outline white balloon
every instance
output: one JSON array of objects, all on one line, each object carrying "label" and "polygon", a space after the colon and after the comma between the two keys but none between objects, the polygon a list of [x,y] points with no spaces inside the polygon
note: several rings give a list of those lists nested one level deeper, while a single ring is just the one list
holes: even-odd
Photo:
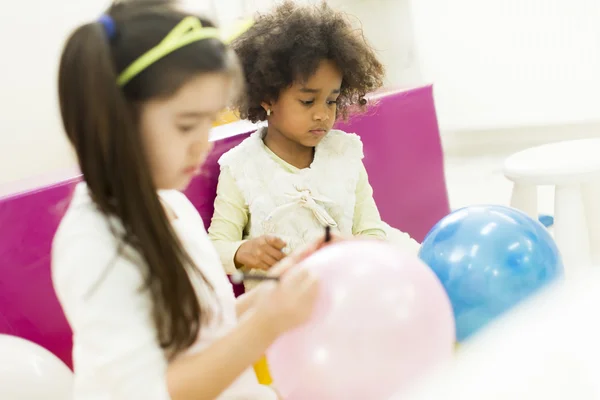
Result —
[{"label": "white balloon", "polygon": [[67,400],[72,399],[73,385],[73,374],[69,368],[51,352],[32,342],[13,336],[0,334],[0,399],[5,400]]},{"label": "white balloon", "polygon": [[440,369],[421,382],[411,392],[397,395],[393,400],[430,400],[434,399],[457,400],[531,400],[600,399],[600,272],[592,269],[587,274],[556,284],[492,324],[460,349],[454,361]]}]

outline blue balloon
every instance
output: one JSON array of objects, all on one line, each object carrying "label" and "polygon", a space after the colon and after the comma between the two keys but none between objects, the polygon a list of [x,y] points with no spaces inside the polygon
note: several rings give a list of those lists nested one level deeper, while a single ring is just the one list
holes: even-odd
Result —
[{"label": "blue balloon", "polygon": [[453,306],[457,332],[457,340],[461,342],[484,326],[490,321],[509,309],[522,300],[564,274],[564,270],[559,252],[554,241],[545,227],[519,210],[502,206],[471,206],[454,211],[435,225],[427,235],[421,246],[419,256],[435,273],[445,288]]}]

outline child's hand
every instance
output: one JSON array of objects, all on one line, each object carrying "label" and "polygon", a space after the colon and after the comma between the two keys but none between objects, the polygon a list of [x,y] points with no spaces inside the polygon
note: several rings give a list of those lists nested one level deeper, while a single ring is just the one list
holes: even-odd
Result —
[{"label": "child's hand", "polygon": [[275,337],[306,322],[311,316],[318,293],[318,280],[307,268],[291,268],[281,276],[278,282],[266,281],[257,286],[261,293],[256,302],[255,310],[264,320],[265,329],[269,329]]},{"label": "child's hand", "polygon": [[284,241],[274,236],[262,236],[257,238],[246,241],[241,245],[235,255],[234,261],[237,268],[243,266],[249,269],[254,269],[267,270],[286,256],[281,250],[287,245]]},{"label": "child's hand", "polygon": [[295,251],[284,260],[278,263],[272,268],[269,271],[267,275],[274,276],[279,276],[286,272],[291,268],[294,267],[302,261],[317,251],[335,241],[339,241],[339,237],[335,236],[335,240],[333,234],[330,242],[325,242],[324,237],[319,239],[300,248]]}]

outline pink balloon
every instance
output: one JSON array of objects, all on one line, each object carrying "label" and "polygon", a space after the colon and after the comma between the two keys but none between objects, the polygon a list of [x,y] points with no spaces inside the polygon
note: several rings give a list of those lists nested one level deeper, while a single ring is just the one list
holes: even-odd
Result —
[{"label": "pink balloon", "polygon": [[439,362],[445,361],[452,357],[455,340],[455,329],[451,303],[434,273],[414,255],[406,254],[384,242],[365,240],[343,242],[326,247],[303,262],[302,267],[310,269],[320,277],[321,286],[317,306],[311,319],[307,324],[280,337],[268,350],[268,360],[274,383],[285,399],[294,400],[320,399],[371,400],[385,399],[409,385]]}]

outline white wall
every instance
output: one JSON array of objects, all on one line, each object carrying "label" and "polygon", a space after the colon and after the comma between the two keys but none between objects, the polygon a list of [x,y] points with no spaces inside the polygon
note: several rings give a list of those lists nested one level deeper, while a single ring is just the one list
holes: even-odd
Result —
[{"label": "white wall", "polygon": [[6,182],[35,175],[39,173],[72,165],[73,159],[70,148],[63,133],[59,117],[56,85],[59,55],[66,35],[76,24],[96,16],[109,2],[105,0],[60,0],[60,7],[55,1],[39,0],[9,2],[3,9],[0,18],[0,49],[2,49],[2,61],[0,65],[0,183]]},{"label": "white wall", "polygon": [[413,0],[413,12],[416,40],[419,51],[420,65],[425,80],[434,82],[437,105],[441,127],[446,131],[475,130],[534,125],[568,124],[600,120],[600,0]]},{"label": "white wall", "polygon": [[386,86],[391,86],[403,88],[416,86],[423,82],[418,62],[410,0],[328,0],[332,6],[342,10],[355,17],[357,25],[361,26],[367,39],[376,51],[380,59],[386,67]]},{"label": "white wall", "polygon": [[[573,123],[600,119],[600,0],[327,0],[334,6],[355,15],[387,68],[387,85],[406,87],[433,82],[442,132],[489,129],[508,127]],[[10,2],[0,17],[0,44],[4,62],[0,63],[0,184],[71,166],[74,160],[62,130],[57,107],[56,78],[59,55],[66,36],[77,24],[97,18],[110,0],[29,0]],[[207,13],[222,25],[258,10],[266,10],[278,0],[183,0],[184,5],[194,11]],[[320,0],[297,0],[308,3]]]}]

